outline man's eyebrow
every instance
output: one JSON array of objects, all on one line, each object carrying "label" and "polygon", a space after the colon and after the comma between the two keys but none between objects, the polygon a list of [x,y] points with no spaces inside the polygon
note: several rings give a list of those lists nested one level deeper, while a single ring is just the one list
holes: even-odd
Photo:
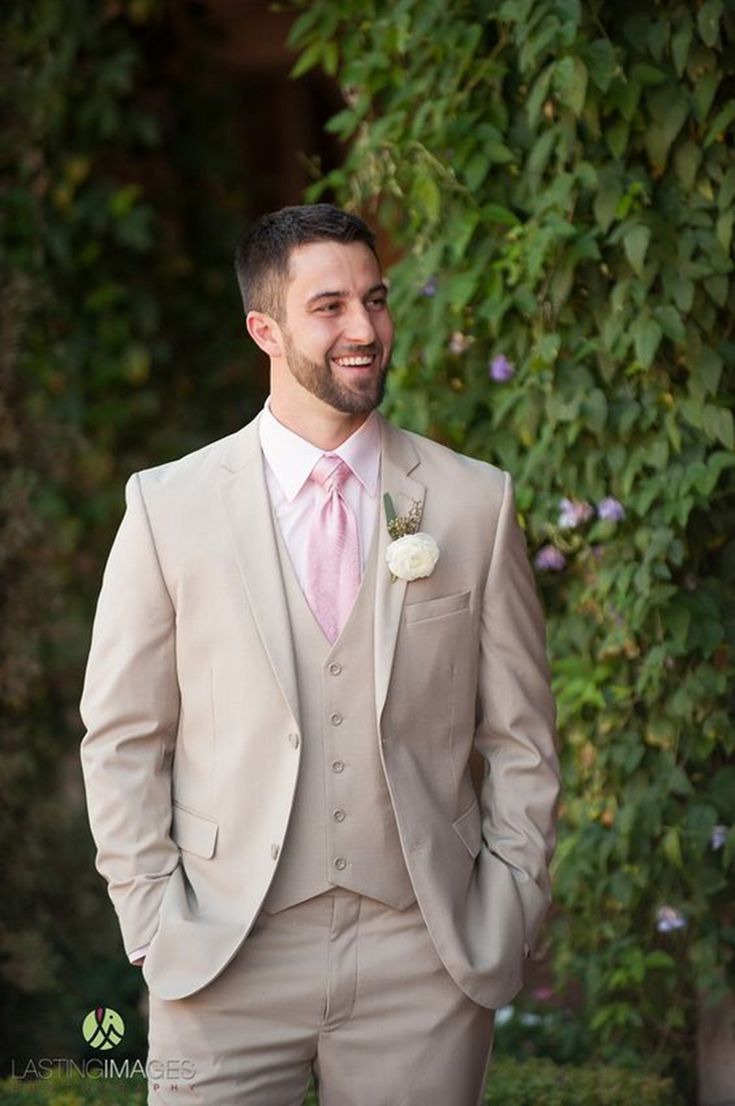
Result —
[{"label": "man's eyebrow", "polygon": [[[343,290],[337,290],[333,291],[324,291],[314,294],[307,301],[307,306],[321,299],[328,298],[334,299],[345,298],[348,296],[348,292]],[[377,291],[387,294],[388,290],[387,284],[381,281],[373,286],[367,291],[366,296],[374,295]]]}]

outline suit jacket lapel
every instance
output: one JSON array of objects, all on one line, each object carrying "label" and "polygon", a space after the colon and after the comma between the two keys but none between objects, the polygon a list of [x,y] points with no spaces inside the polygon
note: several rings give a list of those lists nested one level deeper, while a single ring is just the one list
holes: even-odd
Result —
[{"label": "suit jacket lapel", "polygon": [[223,461],[219,490],[227,525],[234,543],[234,550],[254,617],[277,680],[295,719],[299,724],[299,704],[290,623],[278,552],[258,430],[259,415],[234,436]]},{"label": "suit jacket lapel", "polygon": [[396,642],[407,586],[406,580],[392,580],[386,561],[386,550],[391,539],[387,530],[382,496],[387,492],[391,495],[397,514],[405,514],[415,500],[423,505],[426,489],[424,485],[409,475],[421,462],[409,436],[380,416],[382,452],[379,515],[376,523],[380,528],[375,599],[374,650],[375,688],[377,717],[380,722],[388,690]]}]

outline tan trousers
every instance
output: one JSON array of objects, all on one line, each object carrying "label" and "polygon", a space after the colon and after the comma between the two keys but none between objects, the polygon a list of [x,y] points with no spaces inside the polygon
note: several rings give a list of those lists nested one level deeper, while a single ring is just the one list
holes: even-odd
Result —
[{"label": "tan trousers", "polygon": [[[401,912],[347,890],[336,889],[276,914],[261,912],[249,936],[228,968],[202,991],[182,1000],[166,1001],[151,995],[149,1069],[162,1075],[149,1081],[149,1105],[161,1106],[301,1106],[313,1071],[321,1106],[477,1106],[481,1102],[492,1041],[494,1012],[472,1002],[450,978],[436,952],[416,903]],[[171,1078],[171,1072],[189,1074],[192,1078]]]}]

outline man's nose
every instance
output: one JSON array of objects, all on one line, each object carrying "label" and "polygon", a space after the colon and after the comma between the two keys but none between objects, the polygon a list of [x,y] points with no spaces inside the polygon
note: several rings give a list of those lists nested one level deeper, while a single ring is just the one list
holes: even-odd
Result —
[{"label": "man's nose", "polygon": [[344,337],[347,342],[363,345],[374,342],[375,336],[375,331],[370,313],[363,304],[354,304],[350,309],[346,319]]}]

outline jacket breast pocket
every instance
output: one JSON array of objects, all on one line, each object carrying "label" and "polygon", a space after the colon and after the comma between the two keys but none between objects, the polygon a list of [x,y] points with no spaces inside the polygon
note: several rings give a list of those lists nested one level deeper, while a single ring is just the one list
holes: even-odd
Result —
[{"label": "jacket breast pocket", "polygon": [[407,602],[404,609],[405,617],[407,624],[464,612],[469,609],[471,591],[466,592],[438,597],[414,603]]},{"label": "jacket breast pocket", "polygon": [[174,800],[171,832],[171,836],[181,850],[192,853],[205,859],[209,859],[214,855],[218,830],[218,824],[213,820],[181,806]]}]

